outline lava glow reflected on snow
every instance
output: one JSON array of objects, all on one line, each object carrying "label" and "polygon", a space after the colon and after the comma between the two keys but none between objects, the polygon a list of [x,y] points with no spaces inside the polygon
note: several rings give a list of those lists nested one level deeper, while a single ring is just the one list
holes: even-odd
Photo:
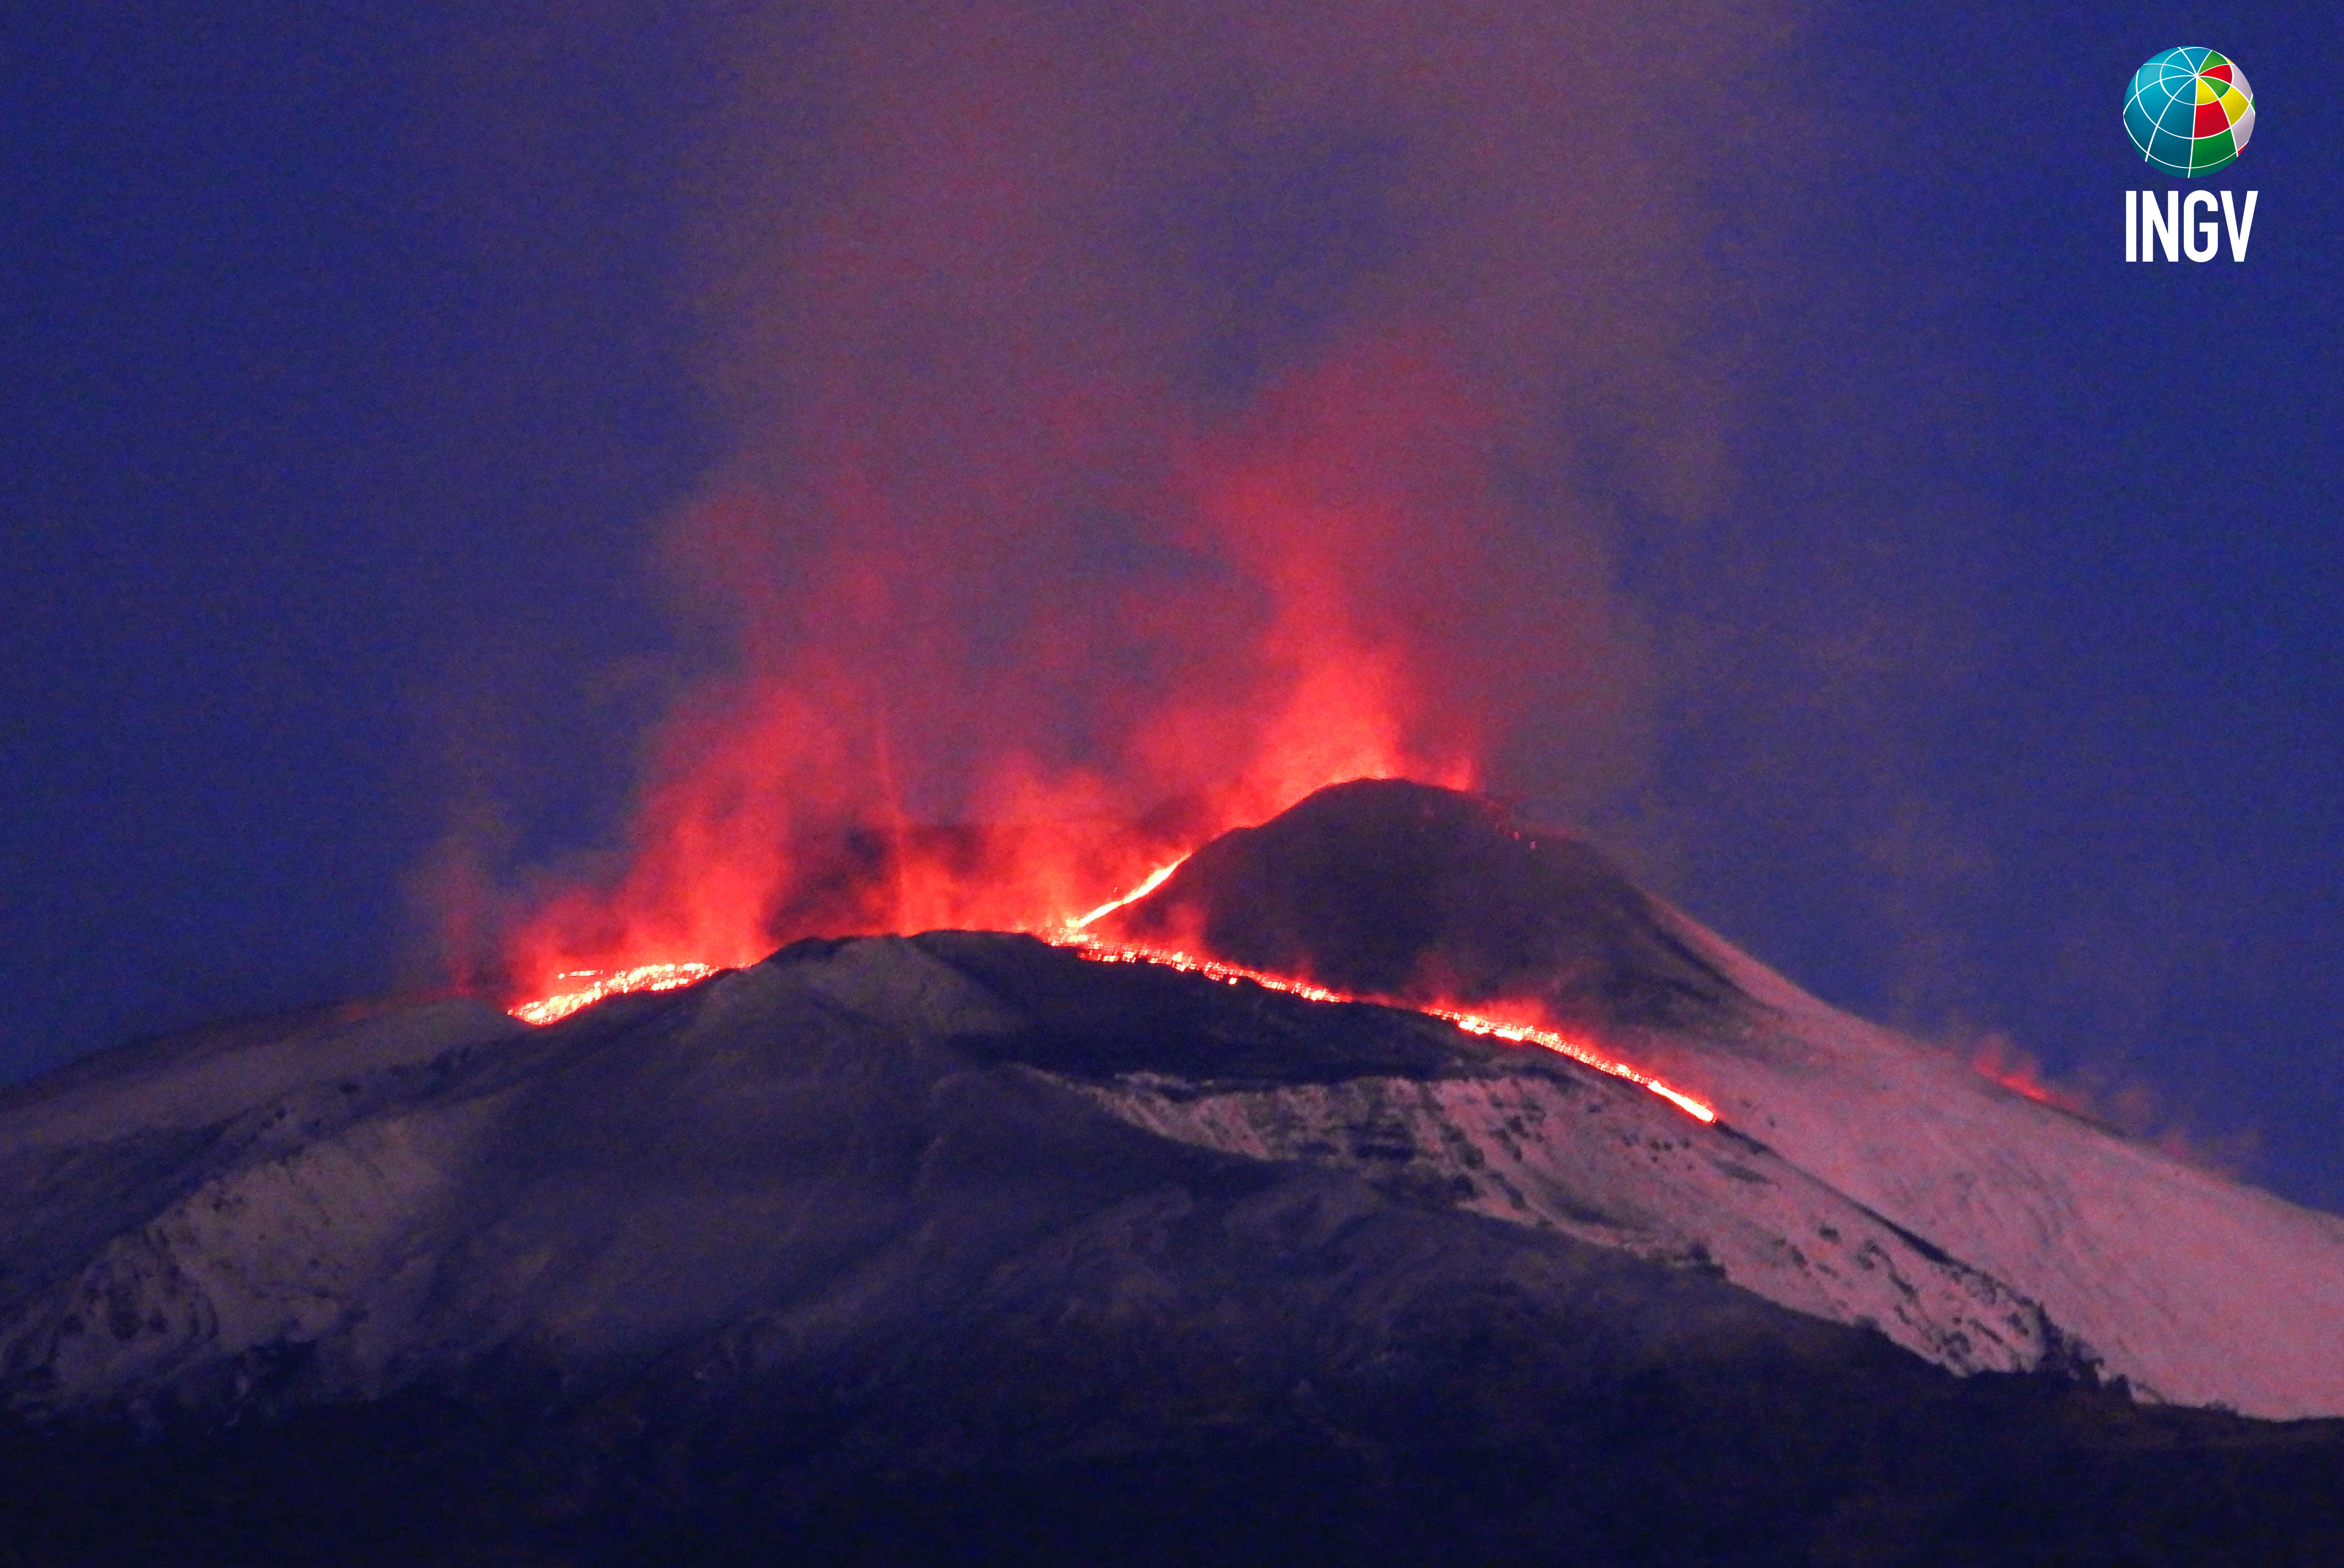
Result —
[{"label": "lava glow reflected on snow", "polygon": [[510,1008],[510,1016],[533,1025],[551,1024],[610,996],[643,991],[662,991],[685,986],[715,973],[713,966],[695,961],[643,965],[620,970],[576,970],[558,975],[558,981],[577,983],[561,991]]}]

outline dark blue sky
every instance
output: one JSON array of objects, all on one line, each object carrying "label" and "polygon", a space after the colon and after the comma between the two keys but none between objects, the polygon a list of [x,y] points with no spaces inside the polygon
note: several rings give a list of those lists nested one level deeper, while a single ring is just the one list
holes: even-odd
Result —
[{"label": "dark blue sky", "polygon": [[[1783,95],[1827,98],[1832,152],[1815,167],[1714,170],[1718,347],[1740,365],[1726,500],[1700,522],[1630,513],[1616,570],[1670,663],[1645,782],[1598,826],[1691,910],[1830,999],[1952,1037],[2000,1030],[2056,1077],[2154,1104],[2143,1118],[2260,1141],[2248,1172],[2292,1198],[2344,1209],[2344,531],[2340,32],[2325,6],[1820,7]],[[726,448],[692,366],[708,323],[692,307],[682,191],[724,75],[706,39],[644,5],[500,12],[462,7],[66,7],[13,28],[5,95],[0,583],[0,1074],[17,1077],[133,1034],[416,980],[418,872],[462,801],[505,800],[519,861],[609,836],[657,683],[612,678],[673,645],[646,559],[652,530]],[[2127,268],[2121,192],[2142,180],[2118,120],[2124,81],[2147,54],[2193,42],[2238,57],[2262,107],[2250,153],[2205,184],[2262,192],[2248,262]]]}]

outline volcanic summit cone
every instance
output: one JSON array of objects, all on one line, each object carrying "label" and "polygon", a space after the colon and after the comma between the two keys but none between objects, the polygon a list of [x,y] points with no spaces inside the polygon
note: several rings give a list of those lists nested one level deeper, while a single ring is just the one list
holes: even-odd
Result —
[{"label": "volcanic summit cone", "polygon": [[1351,994],[1470,1006],[1498,1000],[1536,1003],[1553,1019],[1623,1026],[1726,1027],[1741,1017],[1749,1000],[1722,968],[1697,949],[1674,916],[1632,885],[1591,846],[1567,835],[1523,831],[1497,804],[1462,793],[1397,780],[1362,780],[1325,788],[1264,825],[1228,833],[1195,853],[1160,888],[1102,922],[1102,934],[1142,943],[1172,941],[1235,965],[1303,979]]}]

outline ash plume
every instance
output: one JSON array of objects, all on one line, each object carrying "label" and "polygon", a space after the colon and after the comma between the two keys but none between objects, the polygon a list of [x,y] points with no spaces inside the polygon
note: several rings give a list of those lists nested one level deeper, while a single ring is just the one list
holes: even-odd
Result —
[{"label": "ash plume", "polygon": [[1162,849],[1144,833],[1058,835],[1059,852],[920,853],[914,826],[954,822],[1128,824],[1175,801],[1187,836],[1265,817],[1332,779],[1405,774],[1452,784],[1531,780],[1548,809],[1568,813],[1633,780],[1642,754],[1651,655],[1614,580],[1619,509],[1692,515],[1715,499],[1732,394],[1707,305],[1723,281],[1704,251],[1720,182],[1760,139],[1783,137],[1750,86],[1789,39],[1784,8],[1713,5],[885,5],[748,8],[714,44],[725,83],[700,145],[693,237],[709,325],[702,365],[732,450],[663,530],[660,559],[706,659],[648,740],[643,780],[613,868],[532,889],[503,920],[515,972],[683,958],[739,963],[804,930],[1027,925]]}]

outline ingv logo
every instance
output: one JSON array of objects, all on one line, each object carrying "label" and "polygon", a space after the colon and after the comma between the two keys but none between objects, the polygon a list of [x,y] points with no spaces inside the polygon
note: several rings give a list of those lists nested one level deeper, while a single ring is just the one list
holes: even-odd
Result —
[{"label": "ingv logo", "polygon": [[[2165,50],[2144,63],[2133,76],[2123,110],[2127,134],[2146,162],[2169,176],[2192,180],[2228,166],[2243,153],[2256,126],[2257,111],[2252,89],[2238,64],[2215,50],[2194,46]],[[2244,262],[2251,235],[2258,193],[2248,191],[2241,209],[2233,192],[2181,191],[2126,191],[2126,261],[2178,261],[2207,262],[2218,256],[2226,232],[2233,262]]]},{"label": "ingv logo", "polygon": [[[2177,262],[2185,254],[2191,262],[2207,262],[2217,257],[2226,229],[2234,262],[2243,262],[2246,257],[2259,192],[2247,191],[2242,210],[2234,204],[2234,193],[2228,189],[2217,194],[2203,189],[2190,192],[2185,200],[2178,190],[2165,191],[2160,211],[2157,191],[2126,191],[2126,261],[2157,261],[2160,246],[2164,261]],[[2213,215],[2218,204],[2223,221],[2218,225]]]}]

